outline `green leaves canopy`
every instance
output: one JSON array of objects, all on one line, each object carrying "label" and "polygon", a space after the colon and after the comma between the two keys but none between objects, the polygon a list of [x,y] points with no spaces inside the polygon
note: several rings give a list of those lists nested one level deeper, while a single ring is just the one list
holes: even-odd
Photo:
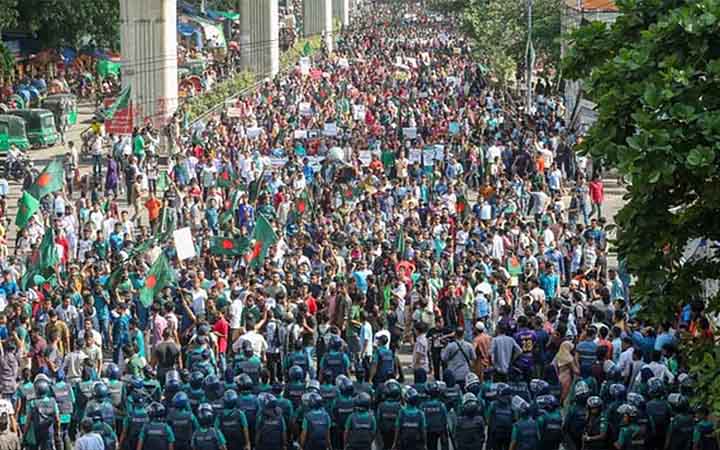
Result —
[{"label": "green leaves canopy", "polygon": [[[564,73],[568,78],[584,80],[584,90],[597,104],[598,120],[581,146],[581,150],[633,180],[626,196],[627,202],[616,218],[619,227],[617,247],[620,256],[637,280],[633,290],[633,299],[645,305],[645,314],[661,320],[672,319],[683,305],[694,299],[701,299],[703,279],[720,279],[720,265],[714,262],[716,249],[687,260],[683,257],[689,243],[700,239],[712,243],[720,240],[720,167],[717,163],[720,141],[720,0],[678,1],[644,0],[617,0],[620,15],[612,26],[596,22],[580,28],[570,36],[571,47],[564,63]],[[718,352],[706,353],[708,342],[690,341],[691,362],[704,386],[698,391],[710,393],[709,400],[715,412],[720,410],[720,377],[716,376],[720,360]],[[718,312],[720,301],[716,293],[707,301],[707,309]]]}]

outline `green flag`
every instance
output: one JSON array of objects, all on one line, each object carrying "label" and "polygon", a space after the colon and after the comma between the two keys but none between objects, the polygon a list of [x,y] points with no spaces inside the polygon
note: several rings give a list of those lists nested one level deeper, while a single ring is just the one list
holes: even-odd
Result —
[{"label": "green flag", "polygon": [[39,201],[28,192],[24,192],[18,203],[18,211],[15,223],[18,228],[21,229],[25,228],[29,220],[35,213],[39,207]]},{"label": "green flag", "polygon": [[103,59],[98,61],[96,67],[98,74],[100,78],[104,78],[110,75],[118,77],[120,76],[121,68],[121,64],[108,60]]},{"label": "green flag", "polygon": [[305,41],[307,42],[304,45],[303,50],[302,52],[305,57],[313,55],[314,49],[312,45],[309,41]]},{"label": "green flag", "polygon": [[55,235],[52,227],[47,227],[46,231],[40,245],[39,250],[40,254],[37,262],[34,267],[41,271],[45,269],[53,269],[60,261],[59,256],[55,242]]},{"label": "green flag", "polygon": [[39,175],[33,184],[27,190],[35,199],[40,200],[46,195],[62,189],[64,182],[64,170],[62,162],[57,158],[49,163]]},{"label": "green flag", "polygon": [[270,223],[264,215],[259,214],[253,232],[253,238],[255,242],[253,246],[252,251],[249,255],[248,260],[251,265],[255,267],[258,267],[263,264],[268,252],[269,248],[277,242],[278,238]]},{"label": "green flag", "polygon": [[464,194],[462,194],[457,198],[456,205],[456,212],[459,217],[464,221],[469,213],[470,212],[470,208],[466,198]]},{"label": "green flag", "polygon": [[161,172],[157,182],[157,186],[156,186],[158,191],[163,192],[167,191],[170,187],[171,181],[168,174],[166,170],[161,171]]},{"label": "green flag", "polygon": [[306,211],[310,210],[312,214],[313,206],[311,197],[307,189],[305,189],[296,200],[295,204],[297,212],[301,215],[304,215]]},{"label": "green flag", "polygon": [[125,109],[129,106],[131,95],[131,87],[127,86],[121,91],[119,95],[111,105],[108,109],[105,110],[104,115],[107,120],[112,119],[116,113],[120,110]]},{"label": "green flag", "polygon": [[213,255],[234,256],[240,256],[246,253],[250,246],[250,241],[246,238],[235,239],[226,237],[216,237],[211,240],[210,250]]},{"label": "green flag", "polygon": [[395,244],[396,252],[402,260],[405,258],[406,250],[406,246],[404,230],[400,228],[397,234]]},{"label": "green flag", "polygon": [[216,186],[223,188],[228,188],[233,185],[235,180],[235,176],[229,165],[225,165],[221,171],[218,175],[216,182]]},{"label": "green flag", "polygon": [[264,167],[258,178],[251,182],[248,189],[248,201],[250,205],[255,205],[263,187],[265,172]]},{"label": "green flag", "polygon": [[140,289],[140,301],[145,307],[149,307],[152,304],[155,297],[163,288],[175,282],[175,276],[164,254],[161,254],[153,264],[144,282],[144,286]]}]

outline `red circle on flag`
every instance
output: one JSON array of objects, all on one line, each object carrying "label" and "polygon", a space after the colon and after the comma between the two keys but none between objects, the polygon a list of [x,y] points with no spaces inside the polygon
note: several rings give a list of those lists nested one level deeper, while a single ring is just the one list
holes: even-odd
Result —
[{"label": "red circle on flag", "polygon": [[151,289],[155,287],[157,283],[157,277],[154,275],[150,275],[145,281],[145,287]]},{"label": "red circle on flag", "polygon": [[222,245],[223,249],[231,249],[234,247],[234,243],[230,240],[223,240]]},{"label": "red circle on flag", "polygon": [[39,177],[37,181],[37,185],[41,187],[45,187],[50,183],[51,179],[51,175],[46,173],[42,173]]}]

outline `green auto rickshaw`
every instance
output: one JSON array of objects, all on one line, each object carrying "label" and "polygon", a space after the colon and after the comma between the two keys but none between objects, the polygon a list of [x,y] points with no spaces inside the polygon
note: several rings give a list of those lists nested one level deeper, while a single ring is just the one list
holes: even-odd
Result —
[{"label": "green auto rickshaw", "polygon": [[42,104],[42,108],[52,111],[55,117],[56,125],[60,125],[61,121],[60,120],[63,114],[67,114],[67,125],[73,125],[77,124],[78,117],[77,108],[77,98],[74,94],[68,93],[59,93],[50,95],[43,99]]},{"label": "green auto rickshaw", "polygon": [[23,150],[28,149],[30,146],[26,133],[25,121],[23,118],[8,114],[0,114],[0,153],[7,153],[11,146],[15,145],[18,149]]},{"label": "green auto rickshaw", "polygon": [[20,109],[8,111],[11,114],[25,119],[28,138],[32,147],[48,147],[53,145],[58,142],[60,137],[55,125],[54,115],[50,110],[44,109],[35,108],[31,109]]}]

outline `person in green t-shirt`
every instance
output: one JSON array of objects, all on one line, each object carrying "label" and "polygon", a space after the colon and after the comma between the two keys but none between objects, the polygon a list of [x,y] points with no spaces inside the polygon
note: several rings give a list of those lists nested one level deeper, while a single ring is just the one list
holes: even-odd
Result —
[{"label": "person in green t-shirt", "polygon": [[133,133],[132,145],[133,147],[133,154],[138,160],[138,166],[141,167],[144,161],[145,155],[145,144],[144,139],[142,135],[136,127]]},{"label": "person in green t-shirt", "polygon": [[696,420],[697,422],[694,428],[692,440],[693,450],[718,450],[719,446],[714,424],[709,417],[709,408],[702,406],[696,410]]}]

